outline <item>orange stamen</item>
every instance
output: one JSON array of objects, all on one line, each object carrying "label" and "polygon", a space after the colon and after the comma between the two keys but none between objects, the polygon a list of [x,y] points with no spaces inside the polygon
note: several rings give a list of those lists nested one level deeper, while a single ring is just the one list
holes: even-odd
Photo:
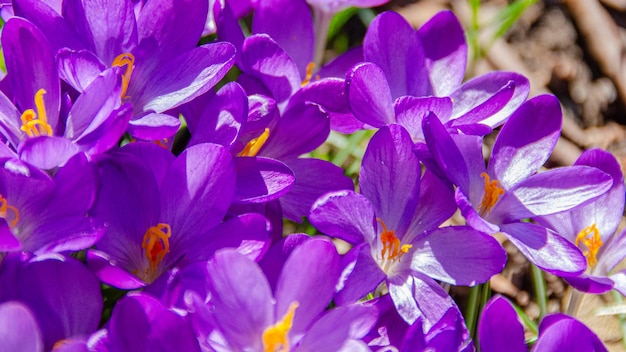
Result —
[{"label": "orange stamen", "polygon": [[171,229],[168,224],[160,223],[149,228],[144,235],[142,242],[142,247],[144,250],[145,255],[149,262],[149,267],[146,271],[146,278],[149,282],[153,280],[158,266],[169,251],[169,239],[171,236]]},{"label": "orange stamen", "polygon": [[[19,212],[16,207],[9,205],[7,200],[0,194],[0,217],[4,218],[7,222],[10,228],[15,227],[19,221]],[[8,218],[10,212],[12,215],[10,218]]]},{"label": "orange stamen", "polygon": [[480,206],[480,214],[484,216],[485,214],[490,212],[498,201],[501,195],[505,193],[504,189],[500,185],[498,180],[491,180],[489,175],[485,171],[479,175],[484,178],[485,185],[484,188],[484,194]]},{"label": "orange stamen", "polygon": [[122,53],[115,58],[112,63],[112,66],[122,67],[126,66],[125,72],[122,76],[122,87],[120,95],[123,98],[127,98],[126,94],[129,86],[131,76],[134,68],[134,64],[135,58],[131,53]]},{"label": "orange stamen", "polygon": [[307,65],[306,70],[306,75],[304,79],[301,84],[302,87],[306,86],[310,82],[312,78],[313,72],[315,65],[313,62],[311,62]]},{"label": "orange stamen", "polygon": [[593,269],[597,264],[597,255],[599,250],[603,244],[602,239],[601,241],[600,233],[595,223],[580,231],[577,236],[575,240],[575,245],[578,246],[580,242],[589,249],[583,253],[587,258],[588,265]]},{"label": "orange stamen", "polygon": [[395,236],[395,231],[391,230],[387,230],[385,223],[379,218],[375,219],[381,224],[382,228],[382,232],[380,236],[381,242],[383,246],[381,252],[381,256],[382,260],[386,260],[393,261],[398,260],[412,248],[412,245],[409,244],[401,245],[401,241]]},{"label": "orange stamen", "polygon": [[257,155],[260,150],[266,142],[268,140],[270,132],[269,128],[265,128],[263,133],[259,137],[255,138],[248,142],[242,151],[237,156],[242,156],[253,157]]},{"label": "orange stamen", "polygon": [[265,329],[262,335],[262,339],[265,352],[290,352],[290,347],[288,335],[291,328],[292,328],[295,311],[298,307],[299,303],[294,301],[290,305],[287,312],[285,314],[282,319],[275,324]]},{"label": "orange stamen", "polygon": [[43,96],[47,92],[43,89],[39,89],[36,93],[34,99],[37,112],[32,109],[28,109],[23,112],[21,116],[22,126],[19,128],[30,137],[34,137],[42,135],[50,136],[53,134],[51,126],[47,122],[47,116]]}]

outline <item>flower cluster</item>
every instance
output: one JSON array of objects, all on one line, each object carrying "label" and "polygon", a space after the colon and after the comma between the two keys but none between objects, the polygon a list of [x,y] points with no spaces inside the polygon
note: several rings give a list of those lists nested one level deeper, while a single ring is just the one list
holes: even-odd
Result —
[{"label": "flower cluster", "polygon": [[[181,0],[66,0],[62,1],[14,0],[2,11],[5,21],[0,38],[7,71],[0,84],[0,272],[0,350],[17,351],[473,351],[476,344],[446,286],[483,284],[504,268],[508,256],[497,238],[504,236],[540,269],[561,276],[579,291],[601,293],[614,289],[626,295],[626,272],[612,272],[625,255],[626,233],[615,233],[624,208],[624,180],[617,161],[605,151],[586,150],[575,165],[542,171],[561,133],[561,111],[555,96],[543,95],[529,99],[529,80],[514,72],[492,72],[464,82],[467,50],[463,29],[452,12],[440,12],[416,31],[396,12],[382,12],[370,24],[362,44],[328,63],[322,62],[330,18],[344,8],[382,5],[385,0],[244,0],[234,1]],[[476,336],[483,351],[526,350],[522,330],[509,303],[500,296],[485,306]],[[331,130],[341,133],[372,130],[357,181],[346,176],[340,167],[310,155],[328,139]],[[547,316],[542,323],[537,350],[564,350],[557,337],[567,335],[568,346],[590,350],[605,350],[598,338],[574,317]],[[318,234],[284,233],[283,220],[311,223]],[[496,129],[500,131],[486,164],[482,138]],[[466,224],[451,225],[448,220],[459,210]],[[239,20],[247,15],[253,22],[249,32],[244,32]],[[338,251],[339,242],[347,243],[348,251]]]}]

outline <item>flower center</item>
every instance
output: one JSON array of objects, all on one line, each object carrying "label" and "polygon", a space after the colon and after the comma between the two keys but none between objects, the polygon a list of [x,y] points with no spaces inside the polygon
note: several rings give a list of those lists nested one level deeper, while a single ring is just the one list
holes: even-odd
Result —
[{"label": "flower center", "polygon": [[287,311],[281,320],[270,326],[263,331],[262,338],[265,352],[289,352],[290,348],[288,334],[293,325],[293,320],[295,312],[299,305],[298,301],[294,301],[290,305]]},{"label": "flower center", "polygon": [[22,126],[19,128],[30,137],[34,137],[42,135],[50,136],[53,134],[51,126],[47,122],[47,118],[43,96],[47,92],[43,89],[39,89],[36,93],[34,99],[37,112],[32,109],[28,109],[23,112],[21,116]]},{"label": "flower center", "polygon": [[583,252],[587,259],[588,264],[593,270],[597,264],[597,254],[603,243],[601,239],[599,230],[597,228],[595,223],[580,231],[576,237],[575,241],[575,245],[578,246],[581,241],[584,246],[586,246],[588,250]]},{"label": "flower center", "polygon": [[7,200],[0,194],[0,217],[4,218],[7,222],[10,228],[12,228],[16,226],[19,220],[19,212],[15,206],[9,205]]},{"label": "flower center", "polygon": [[485,171],[479,175],[484,178],[485,185],[484,188],[484,194],[481,202],[479,208],[480,215],[483,216],[486,214],[490,213],[490,212],[498,201],[501,195],[502,195],[506,192],[501,187],[498,180],[491,180],[489,175]]},{"label": "flower center", "polygon": [[404,254],[408,253],[412,246],[411,244],[406,244],[402,245],[400,239],[395,236],[395,231],[387,229],[385,224],[382,219],[378,218],[376,220],[381,224],[382,228],[382,232],[380,236],[381,243],[383,247],[381,251],[381,255],[382,267],[385,272],[387,272],[391,264],[399,261]]},{"label": "flower center", "polygon": [[122,76],[122,89],[120,94],[121,98],[127,98],[126,94],[129,86],[131,76],[134,68],[134,64],[135,58],[131,53],[122,53],[116,57],[113,61],[112,66],[122,67],[126,66],[125,71]]},{"label": "flower center", "polygon": [[313,72],[315,65],[313,62],[311,62],[307,65],[306,70],[306,75],[304,79],[301,84],[302,87],[306,86],[310,82],[312,78]]},{"label": "flower center", "polygon": [[142,242],[142,248],[144,249],[144,253],[149,262],[149,266],[146,270],[145,275],[145,280],[152,282],[155,278],[156,270],[158,266],[162,261],[166,254],[169,253],[169,239],[171,236],[171,229],[168,224],[160,223],[149,228],[144,235]]},{"label": "flower center", "polygon": [[266,142],[268,140],[270,132],[269,128],[265,128],[264,132],[258,137],[253,139],[249,142],[248,142],[244,148],[238,155],[239,156],[249,157],[253,157],[257,155],[260,150]]}]

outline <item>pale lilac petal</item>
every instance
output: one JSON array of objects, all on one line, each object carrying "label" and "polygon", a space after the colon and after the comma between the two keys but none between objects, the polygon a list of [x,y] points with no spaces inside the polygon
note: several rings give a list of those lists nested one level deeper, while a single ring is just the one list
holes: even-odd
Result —
[{"label": "pale lilac petal", "polygon": [[422,26],[420,27],[418,32],[422,42],[425,54],[425,63],[428,69],[434,95],[439,96],[447,96],[460,85],[464,78],[467,61],[467,46],[463,29],[459,21],[451,11],[443,11],[438,13]]},{"label": "pale lilac petal", "polygon": [[379,66],[385,74],[391,91],[391,95],[394,99],[404,95],[419,96],[431,95],[432,90],[426,67],[425,54],[419,35],[401,15],[395,12],[387,11],[377,16],[372,22],[369,27],[363,43],[365,60],[373,63]]},{"label": "pale lilac petal", "polygon": [[40,352],[44,352],[44,347],[40,330],[33,314],[28,307],[21,303],[12,301],[0,304],[0,346],[7,351]]},{"label": "pale lilac petal", "polygon": [[75,51],[67,48],[63,48],[57,53],[56,57],[58,65],[59,77],[79,92],[83,92],[86,88],[106,67],[95,54],[90,51],[84,50]]},{"label": "pale lilac petal", "polygon": [[129,120],[128,130],[129,134],[134,137],[143,140],[148,140],[153,141],[173,137],[179,128],[181,123],[179,119],[168,114],[154,113],[148,113],[135,119]]},{"label": "pale lilac petal", "polygon": [[554,232],[536,224],[519,222],[509,224],[501,225],[501,231],[526,257],[530,261],[541,269],[557,275],[575,275],[580,273],[586,269],[587,263],[585,258],[577,247],[567,240]]},{"label": "pale lilac petal", "polygon": [[406,96],[395,99],[394,108],[397,122],[406,128],[414,142],[424,141],[424,137],[422,128],[423,120],[430,112],[438,117],[441,122],[445,124],[451,115],[453,103],[451,99],[447,97],[438,98],[436,97],[419,97]]},{"label": "pale lilac petal", "polygon": [[[324,239],[313,239],[303,243],[292,251],[285,263],[277,283],[275,294],[276,302],[276,316],[281,317],[286,314],[291,304],[295,302],[299,304],[295,314],[292,328],[290,332],[290,336],[296,336],[306,331],[319,315],[326,309],[335,292],[335,288],[340,272],[340,258],[334,245],[331,241]],[[311,267],[317,268],[312,272]]]},{"label": "pale lilac petal", "polygon": [[486,281],[493,275],[502,271],[506,262],[506,254],[502,247],[493,237],[465,226],[453,226],[437,229],[425,236],[419,237],[413,243],[413,250],[409,253],[411,257],[411,268],[416,271],[422,272],[435,279],[455,285],[472,286]]},{"label": "pale lilac petal", "polygon": [[368,199],[361,195],[352,191],[338,191],[331,192],[319,198],[312,207],[309,219],[314,226],[324,233],[332,237],[336,237],[344,240],[352,244],[358,244],[364,242],[372,242],[376,236],[375,227],[376,229],[375,215],[371,204]]},{"label": "pale lilac petal", "polygon": [[41,169],[49,170],[64,164],[73,156],[81,152],[81,150],[78,145],[63,137],[49,136],[38,136],[40,137],[30,138],[23,141],[18,148],[18,152],[20,159],[33,165]]},{"label": "pale lilac petal", "polygon": [[391,92],[385,76],[381,68],[372,63],[363,63],[354,67],[347,73],[346,82],[346,94],[351,109],[357,119],[366,124],[376,127],[380,127],[396,121],[393,109]]},{"label": "pale lilac petal", "polygon": [[18,145],[20,140],[24,138],[24,134],[21,130],[21,115],[15,106],[4,93],[0,92],[0,132],[5,139],[15,147]]},{"label": "pale lilac petal", "polygon": [[393,124],[382,128],[372,137],[364,154],[359,180],[360,191],[372,204],[376,216],[384,221],[387,228],[395,231],[399,234],[404,234],[407,228],[409,227],[417,205],[420,187],[420,178],[421,170],[419,161],[413,151],[413,144],[408,133],[402,126]]}]

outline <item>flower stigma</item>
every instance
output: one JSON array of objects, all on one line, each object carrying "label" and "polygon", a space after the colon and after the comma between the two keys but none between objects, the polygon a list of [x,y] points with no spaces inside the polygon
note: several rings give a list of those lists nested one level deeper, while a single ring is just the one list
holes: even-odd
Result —
[{"label": "flower stigma", "polygon": [[112,63],[112,67],[113,66],[121,67],[126,66],[125,71],[122,76],[122,88],[120,94],[121,98],[127,98],[127,95],[126,95],[130,81],[131,76],[134,68],[134,64],[135,58],[131,53],[123,53],[115,57]]},{"label": "flower stigma", "polygon": [[237,156],[252,157],[256,156],[260,150],[266,142],[268,140],[270,132],[269,128],[265,128],[263,133],[260,136],[249,141],[241,152],[237,154]]},{"label": "flower stigma", "polygon": [[[4,218],[7,222],[10,228],[12,228],[16,226],[19,220],[19,212],[15,206],[9,205],[7,200],[0,194],[0,217]],[[9,213],[11,215],[9,218]]]},{"label": "flower stigma", "polygon": [[382,228],[382,232],[380,235],[380,239],[383,247],[381,251],[381,259],[382,263],[381,267],[387,273],[391,264],[399,261],[404,254],[408,253],[412,246],[413,245],[409,244],[401,245],[401,242],[399,238],[395,236],[395,231],[391,230],[388,230],[385,224],[381,218],[375,218],[381,224]]},{"label": "flower stigma", "polygon": [[168,224],[160,223],[149,228],[144,235],[142,242],[142,248],[144,249],[144,253],[149,262],[149,268],[146,269],[144,279],[151,282],[155,279],[156,270],[158,266],[162,261],[166,254],[169,253],[169,239],[171,236],[171,229]]},{"label": "flower stigma", "polygon": [[481,217],[490,212],[498,201],[501,195],[505,193],[504,189],[500,185],[498,180],[491,180],[489,175],[485,172],[483,172],[479,175],[484,178],[485,185],[484,188],[484,194],[481,202],[479,208]]},{"label": "flower stigma", "polygon": [[262,338],[265,352],[289,352],[290,348],[288,334],[292,327],[295,311],[299,305],[298,301],[294,301],[290,305],[287,311],[281,320],[270,326],[263,331]]},{"label": "flower stigma", "polygon": [[22,126],[19,128],[30,137],[35,137],[43,135],[51,136],[53,134],[51,126],[47,122],[47,118],[43,96],[47,92],[43,89],[40,89],[36,92],[34,97],[36,112],[32,109],[28,109],[23,112],[21,116]]},{"label": "flower stigma", "polygon": [[595,223],[580,231],[576,237],[575,241],[575,245],[578,246],[580,242],[589,249],[583,253],[587,259],[588,264],[593,270],[597,264],[597,254],[603,243],[600,236],[600,233]]},{"label": "flower stigma", "polygon": [[[302,88],[303,87],[310,83],[313,76],[313,71],[315,67],[315,63],[311,62],[307,65],[306,70],[306,74],[304,79],[301,83]],[[319,76],[316,76],[316,79],[319,80]]]}]

